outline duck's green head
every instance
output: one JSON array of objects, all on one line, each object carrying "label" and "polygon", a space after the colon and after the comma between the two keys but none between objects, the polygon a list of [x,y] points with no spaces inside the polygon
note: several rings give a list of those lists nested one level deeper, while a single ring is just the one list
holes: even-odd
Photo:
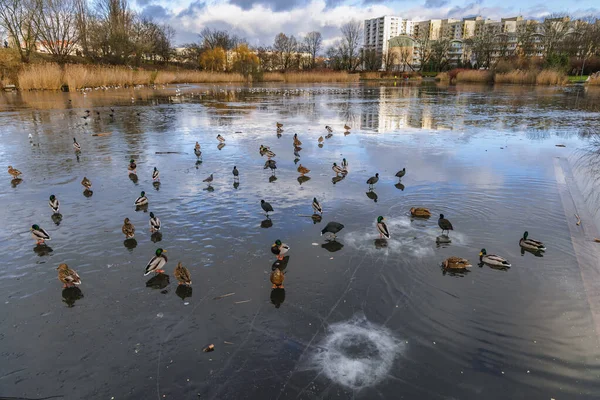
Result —
[{"label": "duck's green head", "polygon": [[154,171],[157,171],[157,169],[158,168],[154,167]]},{"label": "duck's green head", "polygon": [[145,191],[142,191],[140,195],[141,197],[145,197]]},{"label": "duck's green head", "polygon": [[158,248],[155,253],[157,257],[158,256],[161,256],[162,254],[167,252],[168,251],[161,249],[163,248]]},{"label": "duck's green head", "polygon": [[135,162],[134,159],[130,159],[130,163],[134,163]]},{"label": "duck's green head", "polygon": [[334,162],[333,165],[334,167],[338,165]]},{"label": "duck's green head", "polygon": [[377,222],[380,223],[384,220],[384,217],[383,216],[379,216],[377,219]]},{"label": "duck's green head", "polygon": [[281,246],[282,243],[279,239],[275,241],[275,243],[277,246]]},{"label": "duck's green head", "polygon": [[32,225],[31,229],[34,230],[39,230],[40,228],[37,224],[33,224],[35,225]]},{"label": "duck's green head", "polygon": [[344,158],[343,157],[343,162],[346,163],[346,159]]},{"label": "duck's green head", "polygon": [[316,203],[317,203],[317,199],[315,198],[313,198],[313,202]]},{"label": "duck's green head", "polygon": [[482,249],[481,250],[479,254],[480,257],[486,255],[487,255],[486,249],[484,248]]},{"label": "duck's green head", "polygon": [[523,239],[525,239],[526,240],[528,236],[528,232],[526,230],[523,235]]},{"label": "duck's green head", "polygon": [[78,142],[76,140],[76,138],[73,138],[74,143]]},{"label": "duck's green head", "polygon": [[155,217],[153,213],[154,212],[150,212],[150,218],[154,218]]},{"label": "duck's green head", "polygon": [[50,201],[54,201],[55,199],[55,195],[52,195],[49,197]]}]

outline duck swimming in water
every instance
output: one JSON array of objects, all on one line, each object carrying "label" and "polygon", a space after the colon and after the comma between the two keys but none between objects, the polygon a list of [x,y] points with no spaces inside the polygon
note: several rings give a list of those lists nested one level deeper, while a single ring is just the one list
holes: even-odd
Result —
[{"label": "duck swimming in water", "polygon": [[541,242],[533,239],[529,239],[528,236],[528,232],[526,231],[523,235],[519,242],[519,245],[524,248],[529,250],[536,251],[545,251],[546,249],[545,245]]},{"label": "duck swimming in water", "polygon": [[124,218],[124,223],[122,227],[122,231],[126,238],[127,239],[133,238],[135,234],[135,229],[134,225],[130,222],[129,218]]},{"label": "duck swimming in water", "polygon": [[161,227],[161,222],[159,218],[155,216],[153,212],[150,212],[150,218],[149,222],[151,234],[152,233],[160,231]]},{"label": "duck swimming in water", "polygon": [[134,205],[137,207],[148,205],[149,202],[144,191],[143,190],[140,194],[140,196],[135,200]]},{"label": "duck swimming in water", "polygon": [[504,258],[500,256],[494,255],[492,254],[488,255],[485,248],[479,252],[480,262],[493,266],[507,268],[511,267],[511,264]]},{"label": "duck swimming in water", "polygon": [[152,178],[154,182],[159,181],[159,176],[160,174],[157,168],[155,166],[153,171]]},{"label": "duck swimming in water", "polygon": [[464,269],[468,268],[472,266],[469,262],[469,261],[463,258],[453,256],[443,261],[442,265],[444,269]]}]

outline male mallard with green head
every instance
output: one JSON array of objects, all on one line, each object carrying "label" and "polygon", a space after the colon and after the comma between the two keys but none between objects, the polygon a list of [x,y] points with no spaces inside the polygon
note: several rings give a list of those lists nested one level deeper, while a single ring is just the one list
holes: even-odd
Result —
[{"label": "male mallard with green head", "polygon": [[59,209],[60,205],[59,201],[53,193],[49,198],[49,205],[53,212],[55,214],[59,213]]},{"label": "male mallard with green head", "polygon": [[528,233],[529,232],[525,231],[522,238],[520,239],[519,244],[522,247],[529,250],[536,251],[545,251],[546,249],[545,245],[541,242],[533,239],[529,239],[528,237]]},{"label": "male mallard with green head", "polygon": [[388,229],[387,224],[383,221],[386,219],[382,216],[377,217],[377,228],[380,235],[380,238],[390,239],[391,236]]},{"label": "male mallard with green head", "polygon": [[287,245],[283,243],[278,239],[275,242],[271,247],[271,250],[273,254],[277,255],[277,259],[279,260],[283,260],[284,259],[284,255],[289,251],[290,247]]},{"label": "male mallard with green head", "polygon": [[140,207],[144,206],[148,204],[148,200],[144,191],[142,191],[139,197],[135,200],[134,204],[136,207]]},{"label": "male mallard with green head", "polygon": [[48,233],[43,229],[36,224],[33,224],[31,228],[32,237],[36,240],[36,244],[39,245],[44,244],[45,240],[46,241],[52,240],[51,239]]},{"label": "male mallard with green head", "polygon": [[154,272],[158,274],[160,273],[164,273],[164,270],[162,269],[167,262],[167,257],[163,254],[168,251],[161,249],[163,248],[158,248],[155,253],[155,256],[150,260],[145,269],[144,277]]}]

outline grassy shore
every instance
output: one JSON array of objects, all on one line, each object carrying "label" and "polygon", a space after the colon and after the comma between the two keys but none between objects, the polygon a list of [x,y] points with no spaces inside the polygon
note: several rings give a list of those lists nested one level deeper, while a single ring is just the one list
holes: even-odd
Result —
[{"label": "grassy shore", "polygon": [[[69,64],[62,66],[52,63],[44,63],[23,66],[17,74],[15,85],[21,90],[59,90],[67,86],[69,90],[76,90],[86,88],[109,87],[123,87],[141,85],[191,83],[241,83],[253,80],[236,73],[212,72],[188,70],[168,71],[161,71],[137,70],[126,67]],[[350,74],[345,72],[323,71],[312,71],[310,72],[268,72],[263,74],[258,81],[273,82],[307,83],[328,82],[356,82],[360,79],[358,74]],[[5,85],[11,82],[3,81]]]}]

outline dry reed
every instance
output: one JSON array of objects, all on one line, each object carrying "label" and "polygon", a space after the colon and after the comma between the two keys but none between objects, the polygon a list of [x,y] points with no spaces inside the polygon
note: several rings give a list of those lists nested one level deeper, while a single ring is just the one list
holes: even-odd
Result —
[{"label": "dry reed", "polygon": [[543,70],[536,76],[536,85],[563,85],[568,83],[568,79],[567,75],[561,72],[553,70]]},{"label": "dry reed", "polygon": [[594,77],[590,77],[588,81],[587,82],[588,85],[596,86],[600,86],[600,75]]},{"label": "dry reed", "polygon": [[48,63],[46,64],[37,64],[25,66],[17,75],[18,87],[22,90],[37,90],[41,89],[52,90],[60,90],[63,83],[62,77],[63,73],[59,65]]},{"label": "dry reed", "polygon": [[174,72],[164,71],[159,71],[156,76],[153,83],[158,84],[187,83],[219,83],[240,82],[244,82],[248,80],[243,75],[234,73],[213,72],[199,71],[178,71]]},{"label": "dry reed", "polygon": [[456,76],[456,83],[464,82],[487,83],[493,82],[493,72],[486,70],[466,70],[459,72]]},{"label": "dry reed", "polygon": [[435,76],[435,80],[437,81],[444,82],[448,82],[450,81],[450,77],[448,73],[446,72],[442,72]]},{"label": "dry reed", "polygon": [[321,72],[316,71],[312,72],[290,72],[286,73],[272,72],[268,72],[263,75],[263,81],[271,82],[309,83],[326,82],[357,82],[360,78],[360,74],[350,74],[346,72]]},{"label": "dry reed", "polygon": [[494,78],[495,83],[523,84],[535,84],[536,82],[537,73],[534,71],[529,71],[516,70],[505,73],[497,73]]}]

